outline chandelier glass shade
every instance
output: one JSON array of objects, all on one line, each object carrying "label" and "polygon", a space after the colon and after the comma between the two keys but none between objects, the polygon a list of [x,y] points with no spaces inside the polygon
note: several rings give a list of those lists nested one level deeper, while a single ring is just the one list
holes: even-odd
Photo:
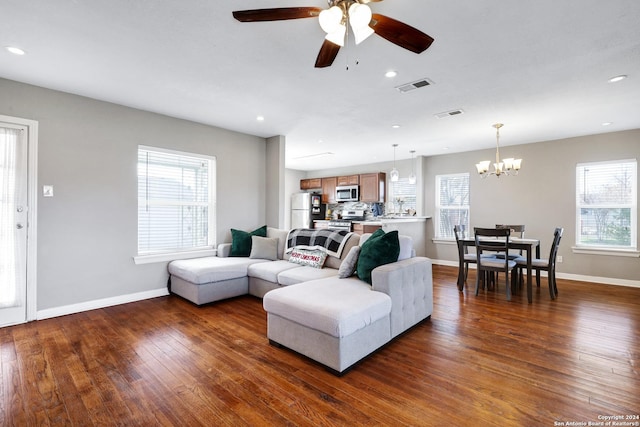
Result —
[{"label": "chandelier glass shade", "polygon": [[499,146],[499,140],[500,136],[499,131],[503,124],[499,123],[492,125],[496,130],[496,159],[493,165],[494,169],[490,171],[491,160],[482,161],[476,164],[477,172],[484,178],[491,175],[498,177],[502,175],[517,175],[519,170],[521,169],[521,165],[522,159],[506,158],[500,161]]},{"label": "chandelier glass shade", "polygon": [[353,32],[356,44],[360,43],[375,32],[369,25],[372,18],[372,14],[371,10],[367,5],[358,3],[351,0],[343,0],[334,3],[335,5],[326,10],[322,11],[319,16],[319,22],[322,29],[327,33],[325,39],[343,48],[347,29],[345,25],[349,22]]}]

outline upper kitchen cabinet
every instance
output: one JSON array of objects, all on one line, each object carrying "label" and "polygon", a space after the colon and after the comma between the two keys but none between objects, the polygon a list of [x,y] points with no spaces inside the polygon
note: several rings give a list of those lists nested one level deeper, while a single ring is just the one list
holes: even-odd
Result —
[{"label": "upper kitchen cabinet", "polygon": [[360,195],[360,202],[378,203],[376,202],[384,203],[386,199],[385,185],[386,181],[386,174],[381,172],[373,173],[359,175]]},{"label": "upper kitchen cabinet", "polygon": [[360,183],[359,180],[359,175],[351,175],[347,176],[341,176],[337,177],[337,186],[339,186],[358,185]]},{"label": "upper kitchen cabinet", "polygon": [[329,177],[321,179],[322,195],[322,203],[336,203],[336,195],[337,177]]},{"label": "upper kitchen cabinet", "polygon": [[322,187],[321,178],[313,178],[309,179],[304,179],[300,180],[300,189],[303,190],[319,189]]}]

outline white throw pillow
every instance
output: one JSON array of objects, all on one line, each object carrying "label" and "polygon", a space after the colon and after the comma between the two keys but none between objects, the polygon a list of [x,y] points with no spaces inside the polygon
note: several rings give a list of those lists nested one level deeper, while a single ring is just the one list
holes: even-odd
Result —
[{"label": "white throw pillow", "polygon": [[412,237],[404,235],[399,235],[398,238],[400,246],[400,252],[398,257],[398,261],[411,258],[413,254],[413,250]]},{"label": "white throw pillow", "polygon": [[320,250],[309,250],[294,248],[290,254],[288,261],[294,263],[306,266],[322,269],[327,257],[326,253]]},{"label": "white throw pillow", "polygon": [[342,262],[339,269],[338,276],[340,278],[346,278],[350,277],[355,273],[357,265],[358,258],[360,251],[361,247],[356,245],[352,247],[347,255]]},{"label": "white throw pillow", "polygon": [[252,245],[251,252],[249,258],[256,259],[278,260],[278,238],[269,238],[256,236],[252,236]]}]

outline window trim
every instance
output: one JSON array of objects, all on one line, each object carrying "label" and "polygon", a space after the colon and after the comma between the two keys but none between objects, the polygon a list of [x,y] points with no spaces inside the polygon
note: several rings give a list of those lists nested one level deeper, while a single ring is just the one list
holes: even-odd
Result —
[{"label": "window trim", "polygon": [[[571,247],[573,253],[579,254],[602,255],[629,257],[640,257],[640,251],[638,251],[637,203],[638,185],[638,168],[637,159],[629,158],[616,160],[585,162],[577,163],[575,171],[576,175],[575,186],[575,211],[574,215],[575,227],[575,233],[574,246]],[[630,206],[632,211],[630,222],[632,228],[631,241],[629,246],[610,245],[611,246],[592,244],[594,245],[581,244],[578,240],[580,233],[580,225],[581,221],[580,210],[586,206],[578,203],[578,198],[579,184],[580,180],[579,176],[579,169],[593,165],[619,164],[635,162],[635,176],[633,181],[634,190],[633,199],[631,204],[617,205],[613,203],[603,206],[612,207],[626,207]],[[598,205],[591,205],[591,207],[598,207]]]},{"label": "window trim", "polygon": [[[137,146],[136,155],[136,159],[141,149],[153,152],[170,154],[178,156],[182,156],[207,160],[210,166],[210,172],[208,175],[208,196],[207,245],[198,247],[188,248],[181,250],[171,250],[164,252],[145,253],[141,254],[137,252],[139,247],[138,236],[136,233],[136,255],[132,257],[135,265],[169,261],[173,260],[216,255],[216,220],[217,216],[216,205],[216,188],[217,160],[216,156],[205,154],[155,147],[141,144]],[[139,209],[139,201],[136,205],[136,211]],[[136,169],[138,164],[136,160]]]},{"label": "window trim", "polygon": [[213,248],[209,249],[201,250],[193,250],[177,252],[170,252],[146,255],[137,255],[133,257],[134,262],[136,265],[140,265],[177,260],[211,256],[216,256],[217,250]]}]

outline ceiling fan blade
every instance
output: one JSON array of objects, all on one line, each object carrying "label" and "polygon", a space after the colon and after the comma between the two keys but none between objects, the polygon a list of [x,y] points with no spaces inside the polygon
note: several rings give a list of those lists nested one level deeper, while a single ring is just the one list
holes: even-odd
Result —
[{"label": "ceiling fan blade", "polygon": [[318,17],[322,9],[317,7],[288,7],[284,8],[279,8],[261,9],[237,11],[232,12],[235,19],[241,22],[248,22],[271,21],[295,19],[303,18]]},{"label": "ceiling fan blade", "polygon": [[331,66],[335,59],[341,47],[325,39],[321,48],[318,54],[315,65],[316,68],[322,68]]},{"label": "ceiling fan blade", "polygon": [[432,43],[434,39],[421,31],[409,25],[383,15],[377,14],[373,14],[372,19],[369,25],[374,30],[376,34],[397,45],[418,54],[427,49]]}]

